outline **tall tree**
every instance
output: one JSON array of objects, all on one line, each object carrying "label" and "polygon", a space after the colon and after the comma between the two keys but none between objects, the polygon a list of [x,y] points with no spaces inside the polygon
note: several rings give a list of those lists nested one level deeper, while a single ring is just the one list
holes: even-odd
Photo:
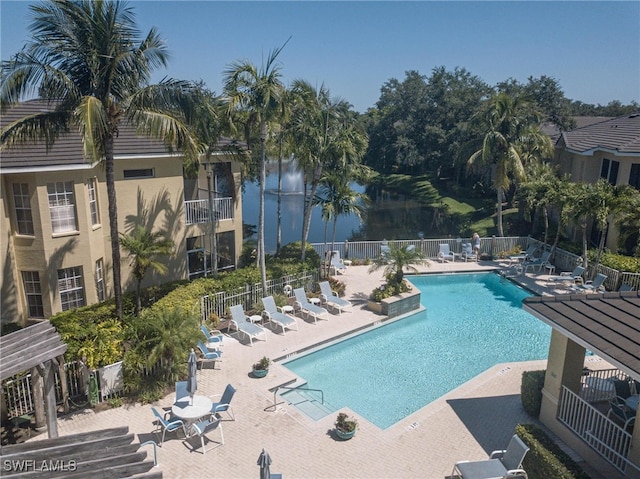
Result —
[{"label": "tall tree", "polygon": [[51,111],[43,112],[22,119],[7,126],[1,133],[2,146],[10,146],[41,140],[52,146],[60,135],[74,128],[82,135],[85,157],[104,163],[107,190],[113,274],[113,288],[117,317],[122,318],[121,262],[118,233],[118,219],[114,173],[114,143],[121,125],[127,123],[136,127],[139,133],[163,140],[168,147],[182,149],[188,159],[197,158],[197,145],[191,136],[185,122],[185,113],[190,111],[191,84],[169,79],[154,85],[149,84],[151,73],[156,68],[166,66],[168,56],[166,47],[154,27],[141,39],[132,9],[121,1],[78,1],[53,0],[30,7],[34,17],[31,27],[32,40],[8,61],[3,61],[0,76],[0,103],[4,107],[18,102],[36,91],[42,98],[51,102]]},{"label": "tall tree", "polygon": [[257,125],[260,137],[259,199],[259,213],[257,259],[261,275],[263,294],[267,294],[265,255],[264,226],[264,213],[266,170],[266,144],[268,137],[270,123],[276,120],[280,114],[282,101],[285,89],[281,79],[281,69],[277,61],[278,57],[288,40],[282,46],[270,52],[266,62],[259,67],[246,60],[234,62],[228,67],[224,74],[224,91],[228,101],[230,118],[234,111],[239,111],[246,114],[245,131],[249,142],[250,130]]},{"label": "tall tree", "polygon": [[151,232],[141,225],[137,225],[131,234],[120,233],[120,243],[122,247],[128,254],[132,268],[132,274],[136,281],[136,296],[135,315],[138,316],[141,308],[141,283],[149,268],[161,274],[166,274],[167,270],[167,265],[162,261],[162,257],[172,254],[174,244],[172,240],[164,237],[164,233],[160,232]]},{"label": "tall tree", "polygon": [[496,192],[497,210],[497,226],[499,236],[504,236],[502,206],[506,192],[514,180],[518,182],[523,180],[526,176],[524,167],[525,159],[530,152],[531,144],[541,149],[540,159],[550,156],[553,149],[550,139],[538,129],[541,121],[540,116],[522,96],[513,97],[505,93],[499,93],[489,100],[487,107],[474,116],[472,120],[480,125],[484,133],[480,147],[468,158],[468,165],[472,166],[480,162],[491,166],[493,186]]}]

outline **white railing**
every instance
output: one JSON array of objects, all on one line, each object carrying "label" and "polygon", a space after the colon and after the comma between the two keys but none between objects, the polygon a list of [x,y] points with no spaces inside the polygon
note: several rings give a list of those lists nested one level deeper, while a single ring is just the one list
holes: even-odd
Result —
[{"label": "white railing", "polygon": [[[185,201],[184,205],[186,220],[186,224],[199,224],[209,222],[209,202],[206,198],[199,200],[193,200]],[[224,198],[214,198],[212,201],[212,205],[214,216],[218,221],[230,219],[233,219],[234,205],[233,198],[229,197]]]},{"label": "white railing", "polygon": [[627,466],[637,467],[627,459],[631,441],[631,435],[578,395],[563,386],[558,416],[558,420],[584,441],[623,474]]},{"label": "white railing", "polygon": [[[261,305],[261,299],[263,296],[262,287],[260,283],[239,288],[234,291],[221,291],[211,295],[206,295],[201,298],[201,310],[202,320],[205,321],[213,314],[221,318],[226,314],[228,307],[242,303],[245,312]],[[312,291],[319,280],[319,274],[317,270],[312,272],[307,272],[297,275],[287,275],[281,278],[267,281],[267,295],[284,294],[284,286],[288,285],[294,288],[303,287],[308,290]]]}]

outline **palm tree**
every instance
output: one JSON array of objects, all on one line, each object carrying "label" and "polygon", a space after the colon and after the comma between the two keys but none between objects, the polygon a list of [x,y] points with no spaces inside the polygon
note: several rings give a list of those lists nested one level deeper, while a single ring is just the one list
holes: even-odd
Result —
[{"label": "palm tree", "polygon": [[174,244],[172,240],[164,238],[162,232],[154,232],[148,231],[143,225],[137,225],[131,234],[120,234],[120,246],[129,254],[133,277],[136,279],[136,296],[135,315],[138,316],[141,308],[141,283],[149,268],[161,274],[166,274],[167,270],[167,265],[161,261],[159,257],[172,254]]},{"label": "palm tree", "polygon": [[[329,90],[323,85],[317,90],[309,83],[303,80],[297,80],[292,84],[292,89],[297,99],[292,118],[291,135],[296,148],[296,156],[305,173],[305,195],[307,191],[307,184],[310,183],[309,198],[314,198],[324,170],[344,171],[354,165],[359,164],[366,150],[368,141],[366,134],[357,120],[348,103],[338,99],[332,99]],[[302,240],[301,260],[304,261],[306,250],[305,246],[310,226],[312,210],[310,202],[305,201]]]},{"label": "palm tree", "polygon": [[579,225],[582,232],[583,267],[586,269],[588,266],[588,244],[587,231],[590,219],[598,206],[599,199],[594,194],[594,185],[587,183],[577,183],[572,190],[571,202],[569,208],[569,214],[573,217],[575,222]]},{"label": "palm tree", "polygon": [[33,38],[21,51],[3,63],[0,75],[0,102],[4,109],[37,91],[42,98],[51,102],[51,110],[26,117],[7,126],[1,133],[2,146],[8,147],[44,139],[49,148],[61,135],[74,127],[82,136],[85,156],[90,160],[104,162],[107,190],[113,274],[113,286],[117,317],[122,318],[121,262],[118,235],[118,221],[114,172],[114,141],[122,124],[127,123],[136,127],[139,133],[163,140],[169,147],[183,150],[188,159],[197,157],[197,146],[184,122],[184,112],[189,110],[191,83],[167,79],[155,85],[148,85],[152,70],[167,64],[167,49],[154,28],[142,39],[136,26],[133,10],[123,2],[54,0],[31,7],[34,17],[31,27]]},{"label": "palm tree", "polygon": [[544,221],[544,243],[546,244],[548,239],[549,221],[549,210],[553,195],[557,186],[557,169],[548,163],[534,160],[526,166],[527,174],[527,180],[521,187],[520,192],[532,213],[532,235],[535,231],[536,223],[536,219],[540,211],[542,212]]},{"label": "palm tree", "polygon": [[430,264],[422,250],[411,245],[397,245],[393,244],[389,246],[389,251],[385,254],[373,260],[373,264],[368,271],[372,272],[384,267],[384,274],[387,279],[398,284],[402,283],[404,276],[404,270],[417,272],[417,268],[413,265]]},{"label": "palm tree", "polygon": [[267,295],[264,232],[264,212],[266,169],[266,144],[270,123],[277,118],[281,111],[281,104],[285,89],[281,79],[280,67],[276,62],[278,56],[288,41],[284,45],[272,51],[269,55],[266,62],[259,68],[247,60],[232,63],[224,73],[224,91],[228,101],[228,108],[229,118],[235,112],[239,111],[247,115],[245,132],[248,140],[250,130],[254,125],[258,126],[260,137],[260,164],[259,181],[260,189],[257,260],[261,274],[263,294]]},{"label": "palm tree", "polygon": [[511,96],[506,93],[499,93],[490,99],[487,108],[475,115],[472,119],[485,132],[481,147],[474,152],[468,159],[468,165],[473,165],[480,161],[492,167],[493,186],[496,192],[497,206],[497,226],[499,236],[504,236],[502,217],[502,204],[513,177],[517,183],[526,177],[524,165],[532,155],[542,159],[549,157],[553,149],[550,139],[539,130],[541,117],[522,96]]}]

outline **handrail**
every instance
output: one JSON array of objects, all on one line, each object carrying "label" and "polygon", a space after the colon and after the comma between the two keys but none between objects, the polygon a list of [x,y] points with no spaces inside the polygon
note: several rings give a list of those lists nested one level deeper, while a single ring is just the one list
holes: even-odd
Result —
[{"label": "handrail", "polygon": [[321,403],[324,404],[324,394],[321,389],[307,388],[303,384],[298,386],[279,386],[274,389],[274,399],[273,406],[268,406],[273,408],[275,412],[277,404],[276,399],[277,392],[281,389],[296,390],[303,389],[307,391],[315,391],[321,393]]},{"label": "handrail", "polygon": [[153,445],[154,461],[154,467],[158,467],[157,447],[157,443],[152,440],[150,440],[140,444],[141,447],[147,445]]}]

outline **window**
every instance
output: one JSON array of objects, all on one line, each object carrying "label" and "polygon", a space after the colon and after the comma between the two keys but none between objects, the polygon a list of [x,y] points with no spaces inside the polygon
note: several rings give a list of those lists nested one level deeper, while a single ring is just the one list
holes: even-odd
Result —
[{"label": "window", "polygon": [[152,168],[146,169],[136,169],[124,170],[124,179],[143,178],[154,178],[154,172]]},{"label": "window", "polygon": [[97,183],[95,177],[88,180],[87,188],[88,186],[89,205],[91,216],[91,224],[95,226],[96,225],[100,224],[100,220],[97,199]]},{"label": "window", "polygon": [[77,231],[75,209],[75,205],[72,180],[67,182],[62,182],[50,183],[47,185],[49,206],[51,215],[52,231],[55,233],[60,233],[72,231]]},{"label": "window", "polygon": [[629,184],[639,190],[640,190],[640,164],[632,164],[629,179]]},{"label": "window", "polygon": [[44,313],[39,275],[38,271],[22,271],[22,277],[29,317],[36,318],[44,318]]},{"label": "window", "polygon": [[96,261],[95,270],[95,275],[97,295],[98,301],[103,302],[105,299],[104,276],[103,269],[103,259],[101,258]]},{"label": "window", "polygon": [[13,193],[16,219],[16,223],[18,234],[34,236],[33,224],[28,184],[24,183],[20,183],[18,184],[13,184]]},{"label": "window", "polygon": [[63,311],[79,307],[85,305],[84,292],[82,273],[82,267],[74,267],[58,270],[58,286],[62,308]]},{"label": "window", "polygon": [[602,162],[601,173],[601,177],[607,180],[610,184],[615,185],[617,184],[617,178],[619,166],[619,162],[617,161],[607,159],[603,158]]}]

